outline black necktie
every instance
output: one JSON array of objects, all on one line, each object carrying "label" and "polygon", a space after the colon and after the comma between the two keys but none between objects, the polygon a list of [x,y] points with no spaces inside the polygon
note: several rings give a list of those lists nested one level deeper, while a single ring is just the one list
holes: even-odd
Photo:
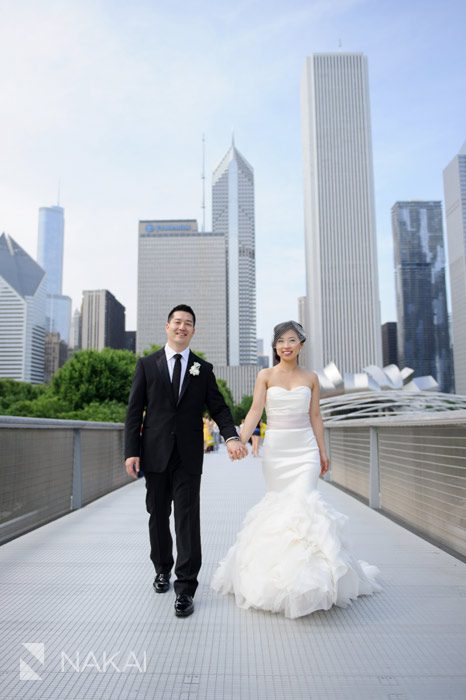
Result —
[{"label": "black necktie", "polygon": [[180,388],[181,370],[181,354],[174,354],[175,361],[175,365],[173,370],[172,381],[173,392],[176,404],[178,401]]}]

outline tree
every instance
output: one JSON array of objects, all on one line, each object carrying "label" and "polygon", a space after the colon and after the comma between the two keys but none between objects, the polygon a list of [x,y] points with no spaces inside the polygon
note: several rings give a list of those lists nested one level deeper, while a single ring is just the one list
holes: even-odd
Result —
[{"label": "tree", "polygon": [[143,351],[143,356],[146,356],[155,352],[159,350],[163,346],[156,344],[152,344],[151,346]]},{"label": "tree", "polygon": [[[162,348],[163,346],[156,344],[152,344],[151,346],[143,351],[143,356],[146,356],[155,352]],[[193,353],[197,355],[203,359],[206,359],[205,354],[205,353],[201,351],[193,350]]]},{"label": "tree", "polygon": [[64,418],[69,408],[68,403],[58,396],[52,395],[50,391],[46,391],[36,398],[31,400],[25,399],[14,402],[6,409],[5,414],[8,415],[30,417],[57,418]]},{"label": "tree", "polygon": [[236,414],[235,417],[235,421],[238,425],[244,419],[250,408],[252,403],[252,396],[245,395],[242,398],[240,403],[235,406],[235,410]]},{"label": "tree", "polygon": [[[46,391],[46,387],[44,385],[34,384],[8,379],[0,379],[0,414],[7,412],[10,406],[17,402],[27,401],[31,401],[38,397]],[[6,413],[8,415],[12,414]]]},{"label": "tree", "polygon": [[229,388],[225,380],[217,378],[217,385],[228,407],[233,415],[234,409],[234,402],[233,397]]},{"label": "tree", "polygon": [[[124,422],[127,404],[137,358],[131,351],[106,348],[102,351],[90,350],[77,351],[69,361],[55,373],[49,385],[36,385],[6,379],[0,380],[0,413],[7,415],[98,421],[107,422]],[[217,378],[217,385],[237,425],[249,410],[252,400],[252,396],[244,396],[239,405],[235,406],[233,397],[225,380]],[[162,346],[154,345],[143,353],[147,355],[157,350]]]},{"label": "tree", "polygon": [[127,404],[137,358],[132,352],[125,350],[117,350],[106,348],[102,351],[90,350],[79,351],[53,376],[50,386],[50,390],[53,395],[62,398],[68,405],[70,410],[77,410],[93,402],[102,403],[113,401],[120,404]]}]

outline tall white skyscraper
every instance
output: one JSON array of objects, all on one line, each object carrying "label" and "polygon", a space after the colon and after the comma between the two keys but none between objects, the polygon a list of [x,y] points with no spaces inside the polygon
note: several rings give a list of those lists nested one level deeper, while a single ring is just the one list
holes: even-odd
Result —
[{"label": "tall white skyscraper", "polygon": [[451,291],[453,345],[453,355],[456,393],[466,394],[466,228],[466,141],[457,156],[456,155],[443,172],[447,231],[448,251]]},{"label": "tall white skyscraper", "polygon": [[256,327],[256,296],[254,176],[253,168],[236,148],[234,142],[213,174],[212,201],[212,223],[213,233],[224,235],[226,244],[226,270],[227,292],[226,320],[227,324],[227,365],[257,364]]},{"label": "tall white skyscraper", "polygon": [[190,347],[206,354],[206,359],[216,365],[226,365],[226,276],[225,238],[221,233],[199,232],[196,220],[144,220],[139,222],[137,330],[136,351],[141,353],[155,344],[163,346],[166,342],[165,325],[169,311],[178,304],[189,304],[196,314],[196,332]]},{"label": "tall white skyscraper", "polygon": [[8,235],[4,233],[0,237],[0,377],[41,384],[44,380],[44,353],[46,298],[45,271]]},{"label": "tall white skyscraper", "polygon": [[38,246],[37,259],[42,268],[46,271],[47,299],[47,332],[59,332],[61,339],[68,344],[69,340],[71,314],[71,298],[62,294],[64,240],[64,209],[56,205],[49,207],[43,207],[39,208]]},{"label": "tall white skyscraper", "polygon": [[319,368],[332,361],[345,372],[356,372],[370,364],[380,365],[382,361],[376,244],[376,234],[367,57],[358,53],[311,54],[306,60],[302,83],[302,121],[304,168],[305,236],[308,323],[304,324],[309,337],[306,345],[308,368]]}]

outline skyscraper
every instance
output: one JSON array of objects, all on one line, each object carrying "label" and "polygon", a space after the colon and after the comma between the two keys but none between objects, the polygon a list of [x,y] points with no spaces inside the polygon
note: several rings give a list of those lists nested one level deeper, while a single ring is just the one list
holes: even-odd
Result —
[{"label": "skyscraper", "polygon": [[8,378],[35,383],[42,383],[44,378],[45,303],[46,291],[44,270],[8,235],[4,233],[0,236],[0,377]]},{"label": "skyscraper", "polygon": [[72,348],[77,350],[81,349],[82,341],[81,314],[81,310],[76,308],[73,313],[72,318],[70,336],[70,340],[69,344],[71,349]]},{"label": "skyscraper", "polygon": [[40,207],[39,212],[38,241],[38,261],[47,274],[47,294],[62,294],[63,268],[64,236],[64,209],[57,205],[49,207]]},{"label": "skyscraper", "polygon": [[165,326],[170,309],[181,303],[189,304],[196,314],[196,331],[192,343],[193,348],[205,353],[206,359],[216,365],[227,365],[226,337],[226,261],[225,238],[223,233],[199,232],[196,220],[144,220],[139,223],[137,330],[136,350],[139,354],[154,344],[162,345],[166,343]]},{"label": "skyscraper", "polygon": [[382,358],[376,246],[375,214],[367,57],[358,53],[311,54],[306,60],[302,84],[302,120],[304,167],[305,242],[308,322],[303,324],[309,336],[305,346],[309,368],[320,368],[332,360],[346,372],[358,372],[370,363],[380,365]]},{"label": "skyscraper", "polygon": [[68,358],[68,348],[65,342],[60,339],[59,333],[47,333],[45,337],[45,350],[44,373],[44,379],[48,384],[59,368],[64,365]]},{"label": "skyscraper", "polygon": [[453,382],[446,295],[444,246],[441,201],[408,201],[395,203],[392,209],[392,227],[394,244],[397,315],[398,358],[401,367],[408,366],[415,370],[417,375],[432,375],[438,382],[442,391],[450,393],[453,389]]},{"label": "skyscraper", "polygon": [[92,349],[101,350],[105,348],[125,349],[126,340],[125,335],[125,307],[107,290],[84,290],[81,317],[82,349]]},{"label": "skyscraper", "polygon": [[458,154],[453,159],[443,172],[448,246],[449,267],[451,290],[453,353],[455,384],[456,393],[466,394],[466,227],[466,141]]},{"label": "skyscraper", "polygon": [[383,361],[384,366],[391,364],[399,365],[398,357],[397,336],[397,322],[387,322],[382,325],[382,339]]},{"label": "skyscraper", "polygon": [[38,241],[37,260],[46,272],[47,296],[47,332],[59,332],[62,340],[68,344],[69,340],[71,313],[71,298],[62,294],[64,238],[64,209],[58,205],[49,207],[40,207],[39,212]]},{"label": "skyscraper", "polygon": [[236,148],[233,140],[230,148],[213,174],[212,199],[212,227],[214,233],[223,235],[226,245],[226,273],[227,295],[226,313],[227,329],[227,365],[257,364],[256,333],[256,296],[254,176],[253,168]]}]

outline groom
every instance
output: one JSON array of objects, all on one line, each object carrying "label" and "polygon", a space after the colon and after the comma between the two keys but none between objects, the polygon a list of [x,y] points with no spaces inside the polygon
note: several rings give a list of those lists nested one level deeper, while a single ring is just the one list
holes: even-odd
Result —
[{"label": "groom", "polygon": [[171,572],[174,563],[169,522],[172,501],[174,506],[177,558],[175,568],[175,614],[179,617],[188,617],[194,610],[193,598],[198,584],[197,576],[201,566],[201,553],[199,507],[199,496],[203,459],[203,413],[206,405],[225,440],[230,459],[242,459],[248,452],[239,440],[231,414],[217,386],[212,365],[191,352],[189,344],[195,332],[195,313],[188,305],[178,305],[170,311],[166,325],[167,342],[164,348],[138,360],[129,399],[125,428],[125,467],[128,475],[137,478],[139,471],[143,470],[146,483],[146,507],[149,514],[150,555],[156,574],[153,585],[157,594],[168,591]]}]

